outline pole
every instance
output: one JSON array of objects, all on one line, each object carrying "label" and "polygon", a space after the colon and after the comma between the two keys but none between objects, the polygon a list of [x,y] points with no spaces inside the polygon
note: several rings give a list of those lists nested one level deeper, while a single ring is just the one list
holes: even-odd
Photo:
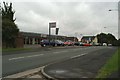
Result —
[{"label": "pole", "polygon": [[49,24],[49,46],[50,46],[51,34],[51,29]]},{"label": "pole", "polygon": [[120,31],[120,0],[118,3],[118,40],[120,37],[119,33],[120,35],[119,29]]}]

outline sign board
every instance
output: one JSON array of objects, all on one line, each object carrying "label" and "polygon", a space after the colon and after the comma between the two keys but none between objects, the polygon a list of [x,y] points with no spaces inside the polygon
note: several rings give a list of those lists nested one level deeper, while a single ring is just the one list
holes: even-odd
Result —
[{"label": "sign board", "polygon": [[52,28],[56,28],[56,22],[51,22],[50,24],[49,22],[49,27]]},{"label": "sign board", "polygon": [[56,28],[56,35],[58,35],[59,28]]}]

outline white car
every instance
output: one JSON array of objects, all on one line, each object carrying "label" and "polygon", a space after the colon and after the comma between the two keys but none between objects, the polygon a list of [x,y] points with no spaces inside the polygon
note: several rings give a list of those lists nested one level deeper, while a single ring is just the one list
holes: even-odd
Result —
[{"label": "white car", "polygon": [[103,46],[107,46],[107,43],[103,43]]}]

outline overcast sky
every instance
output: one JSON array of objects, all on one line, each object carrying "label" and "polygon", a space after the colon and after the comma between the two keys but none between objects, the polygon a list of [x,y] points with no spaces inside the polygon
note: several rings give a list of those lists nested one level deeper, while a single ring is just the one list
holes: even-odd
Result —
[{"label": "overcast sky", "polygon": [[[65,1],[67,2],[61,1],[37,1],[33,0],[29,1],[26,0],[22,1],[19,2],[14,0],[15,1],[11,1],[13,3],[13,7],[16,12],[15,13],[16,21],[15,21],[18,26],[18,27],[20,30],[21,31],[39,33],[43,33],[48,34],[48,26],[49,22],[55,21],[57,23],[57,27],[61,30],[59,30],[59,35],[75,36],[80,37],[86,35],[95,35],[101,32],[110,33],[111,33],[116,36],[117,39],[118,37],[118,10],[109,12],[108,10],[111,9],[118,9],[118,2],[115,2],[118,0],[116,0],[113,2],[94,2],[94,0],[91,2],[81,2],[75,1],[77,2],[69,1]],[[55,30],[53,28],[52,30],[52,34],[55,34]],[[5,0],[9,2],[10,2],[10,0]],[[107,28],[104,28],[105,27]]]}]

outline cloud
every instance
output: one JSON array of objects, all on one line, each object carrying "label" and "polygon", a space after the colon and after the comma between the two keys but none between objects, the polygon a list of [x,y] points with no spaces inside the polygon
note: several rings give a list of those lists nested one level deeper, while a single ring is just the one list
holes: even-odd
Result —
[{"label": "cloud", "polygon": [[[48,31],[48,26],[49,22],[54,21],[58,22],[57,23],[57,27],[61,28],[60,29],[59,33],[60,35],[64,35],[75,36],[75,33],[87,35],[95,35],[101,32],[102,31],[113,33],[117,38],[118,34],[118,15],[117,11],[110,12],[107,10],[111,9],[115,9],[119,6],[117,6],[117,2],[13,2],[13,7],[15,10],[16,11],[15,16],[17,18],[16,23],[22,32],[23,31],[31,32],[46,33],[47,35]],[[54,28],[52,31],[52,34],[56,33],[55,32]],[[107,27],[105,30],[104,27]]]}]

